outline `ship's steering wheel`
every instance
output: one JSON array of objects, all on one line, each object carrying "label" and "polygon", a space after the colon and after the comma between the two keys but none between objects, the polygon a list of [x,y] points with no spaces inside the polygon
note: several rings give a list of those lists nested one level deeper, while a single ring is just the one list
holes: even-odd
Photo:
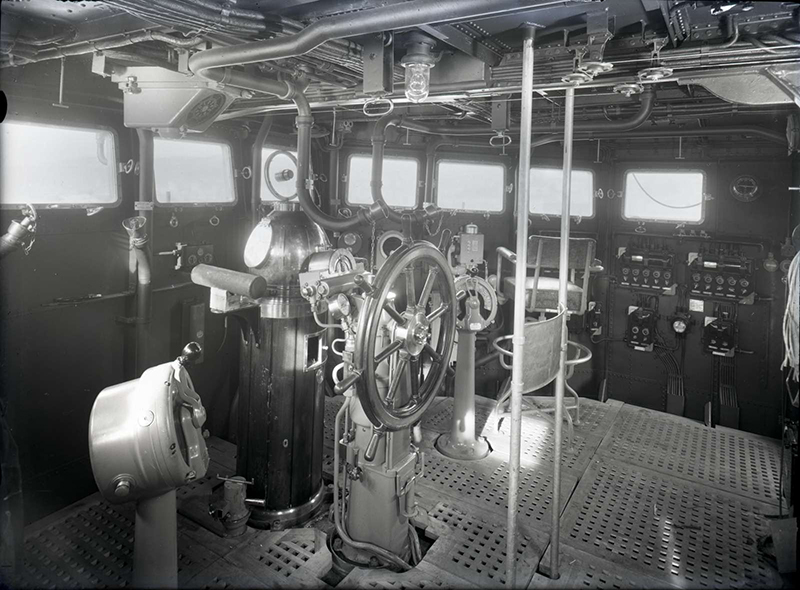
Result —
[{"label": "ship's steering wheel", "polygon": [[[422,241],[401,246],[390,255],[378,272],[372,285],[361,282],[366,294],[359,318],[353,369],[357,375],[356,390],[366,415],[379,431],[394,431],[409,427],[419,421],[437,394],[445,377],[452,351],[456,322],[457,301],[453,275],[443,254],[432,244]],[[394,369],[387,392],[380,392],[377,383],[377,368],[383,362],[391,362]],[[391,318],[392,341],[381,350],[375,350],[384,312]]]}]

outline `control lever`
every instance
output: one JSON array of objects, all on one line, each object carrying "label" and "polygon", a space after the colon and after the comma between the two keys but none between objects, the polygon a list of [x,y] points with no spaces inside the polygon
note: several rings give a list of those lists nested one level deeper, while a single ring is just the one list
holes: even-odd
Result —
[{"label": "control lever", "polygon": [[375,457],[380,439],[385,433],[385,429],[381,427],[374,427],[372,436],[369,442],[365,451],[364,458],[368,462],[372,462]]},{"label": "control lever", "polygon": [[189,364],[193,364],[202,356],[202,348],[198,343],[193,341],[187,344],[182,350],[180,356],[175,360],[182,366]]}]

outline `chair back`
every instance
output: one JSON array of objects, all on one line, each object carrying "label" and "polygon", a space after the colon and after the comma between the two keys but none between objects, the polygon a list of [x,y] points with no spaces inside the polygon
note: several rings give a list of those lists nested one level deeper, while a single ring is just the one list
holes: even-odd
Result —
[{"label": "chair back", "polygon": [[[533,235],[529,237],[528,250],[528,268],[537,268],[537,258],[539,261],[538,268],[549,269],[559,269],[560,253],[560,237]],[[595,257],[596,243],[594,239],[588,238],[569,238],[569,252],[568,265],[570,270],[574,269],[588,271]],[[538,259],[540,247],[542,256]]]},{"label": "chair back", "polygon": [[561,339],[561,334],[564,311],[554,317],[543,321],[535,321],[527,322],[524,328],[525,340],[523,370],[523,393],[529,393],[542,388],[554,380],[559,370]]}]

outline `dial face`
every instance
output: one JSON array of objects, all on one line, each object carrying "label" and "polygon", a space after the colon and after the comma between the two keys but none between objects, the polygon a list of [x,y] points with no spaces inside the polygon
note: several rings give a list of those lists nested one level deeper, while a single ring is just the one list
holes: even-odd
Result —
[{"label": "dial face", "polygon": [[457,324],[459,328],[464,328],[474,331],[480,331],[490,324],[496,313],[497,305],[495,293],[490,284],[481,277],[461,276],[456,279],[455,287],[457,292],[462,290],[466,291],[467,295],[459,306],[457,317]]},{"label": "dial face", "polygon": [[272,232],[270,221],[265,219],[260,222],[252,231],[245,247],[244,254],[244,261],[247,266],[251,268],[256,268],[264,264],[269,254],[271,244]]},{"label": "dial face", "polygon": [[676,333],[681,334],[685,332],[687,328],[687,325],[685,321],[681,319],[676,319],[672,325],[673,329]]},{"label": "dial face", "polygon": [[756,178],[750,175],[741,175],[734,179],[730,188],[732,196],[737,200],[741,202],[752,202],[759,198],[760,194],[760,186]]}]

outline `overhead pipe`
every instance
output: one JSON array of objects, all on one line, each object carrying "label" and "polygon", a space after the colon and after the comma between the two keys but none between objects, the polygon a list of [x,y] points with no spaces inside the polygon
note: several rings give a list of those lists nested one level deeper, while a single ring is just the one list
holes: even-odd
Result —
[{"label": "overhead pipe", "polygon": [[527,268],[528,232],[528,217],[526,213],[529,209],[530,193],[529,189],[530,179],[529,169],[530,165],[533,88],[534,44],[535,28],[530,25],[525,26],[522,53],[521,132],[517,188],[517,233],[516,242],[517,258],[515,270],[515,291],[513,333],[512,340],[514,348],[511,385],[511,424],[509,466],[509,482],[507,515],[506,588],[516,588],[517,528],[521,439],[522,402],[523,389],[525,330],[525,295]]},{"label": "overhead pipe", "polygon": [[[403,3],[384,6],[352,13],[346,13],[318,20],[295,34],[232,46],[215,48],[197,53],[190,58],[188,64],[190,70],[198,76],[217,81],[218,74],[212,73],[218,69],[302,55],[331,40],[393,30],[405,29],[425,24],[461,21],[512,13],[561,4],[571,3],[567,0],[495,0],[491,3],[484,0],[413,0]],[[246,80],[240,78],[241,88],[258,89],[249,85]],[[250,82],[255,78],[249,75]]]},{"label": "overhead pipe", "polygon": [[[64,47],[58,47],[41,50],[22,44],[21,51],[12,44],[7,52],[18,58],[21,65],[86,54],[129,46],[144,42],[155,41],[162,42],[177,48],[188,48],[196,46],[204,40],[199,37],[195,37],[184,39],[176,38],[162,33],[151,31],[145,31],[133,34],[123,34],[101,41],[87,41]],[[12,62],[10,65],[19,65]]]},{"label": "overhead pipe", "polygon": [[[667,138],[674,137],[705,137],[739,135],[761,137],[784,146],[787,144],[787,138],[781,133],[759,127],[747,126],[737,127],[714,127],[683,129],[669,129],[649,128],[645,130],[634,130],[618,133],[590,133],[584,136],[573,138],[573,141],[593,141],[597,139]],[[559,135],[547,135],[532,141],[532,148],[562,141],[563,137]]]},{"label": "overhead pipe", "polygon": [[560,540],[560,504],[563,403],[566,386],[567,354],[568,345],[567,322],[570,223],[571,189],[573,150],[573,125],[575,89],[570,87],[566,92],[563,161],[562,202],[560,232],[559,281],[559,308],[564,310],[561,333],[559,369],[555,384],[554,467],[551,511],[550,578],[558,579]]},{"label": "overhead pipe", "polygon": [[[641,95],[640,107],[637,113],[629,118],[612,121],[601,121],[575,125],[575,133],[596,132],[615,132],[626,131],[638,128],[648,120],[655,104],[656,95],[654,89],[648,86]],[[489,136],[496,135],[496,131],[486,127],[462,127],[432,126],[402,118],[398,126],[416,132],[437,135],[466,136],[484,135]],[[538,125],[531,125],[531,133],[564,133],[564,126]],[[520,127],[512,127],[507,130],[519,133]]]}]

